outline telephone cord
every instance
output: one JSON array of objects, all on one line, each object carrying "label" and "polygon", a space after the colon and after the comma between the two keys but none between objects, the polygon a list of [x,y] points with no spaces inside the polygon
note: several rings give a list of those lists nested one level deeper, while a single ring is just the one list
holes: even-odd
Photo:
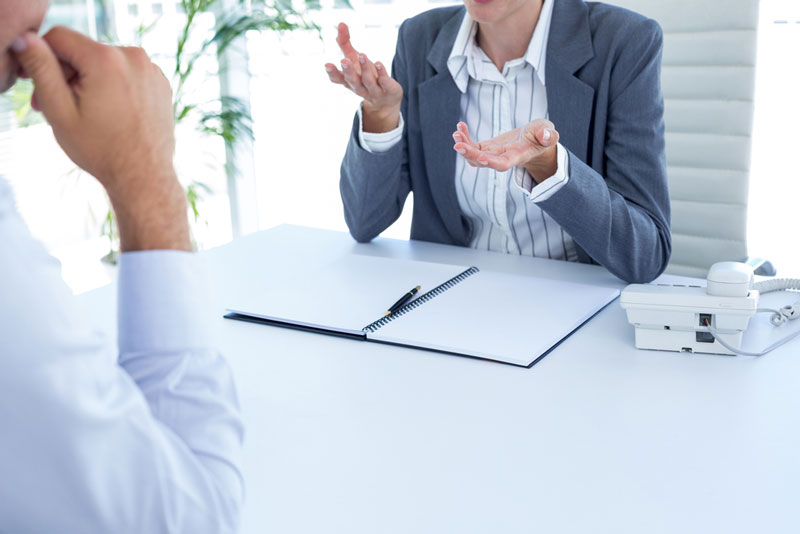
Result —
[{"label": "telephone cord", "polygon": [[758,282],[753,284],[753,289],[758,290],[762,294],[770,292],[786,290],[800,290],[800,279],[780,278],[778,279],[771,279]]},{"label": "telephone cord", "polygon": [[[758,353],[745,351],[733,347],[721,339],[715,325],[717,318],[713,318],[713,325],[706,320],[706,325],[709,329],[709,331],[720,344],[728,350],[738,355],[758,357],[766,354],[779,347],[800,336],[800,330],[774,343]],[[773,313],[770,322],[775,326],[779,326],[788,320],[792,320],[797,319],[800,315],[800,302],[796,302],[794,306],[785,306],[779,310],[769,309],[765,308],[756,310],[762,312]],[[783,311],[788,308],[792,310],[792,316],[785,315]],[[776,316],[780,318],[778,323],[775,320]]]}]

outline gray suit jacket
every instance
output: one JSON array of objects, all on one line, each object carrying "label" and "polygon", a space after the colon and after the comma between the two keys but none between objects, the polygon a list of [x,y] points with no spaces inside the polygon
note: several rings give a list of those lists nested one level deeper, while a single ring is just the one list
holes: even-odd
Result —
[{"label": "gray suit jacket", "polygon": [[[555,0],[546,59],[548,112],[569,155],[569,183],[539,206],[557,221],[576,241],[580,261],[601,264],[617,277],[630,282],[648,282],[665,270],[671,253],[670,214],[664,147],[663,101],[660,85],[662,34],[657,22],[618,7],[575,0]],[[346,220],[352,235],[360,242],[370,241],[398,218],[409,192],[415,193],[411,239],[467,246],[473,231],[469,220],[460,213],[455,186],[456,155],[451,138],[460,114],[460,94],[446,65],[464,13],[463,5],[432,10],[405,21],[399,31],[392,76],[404,87],[402,111],[406,123],[403,141],[385,153],[368,153],[359,145],[357,116],[341,169],[340,185]]]}]

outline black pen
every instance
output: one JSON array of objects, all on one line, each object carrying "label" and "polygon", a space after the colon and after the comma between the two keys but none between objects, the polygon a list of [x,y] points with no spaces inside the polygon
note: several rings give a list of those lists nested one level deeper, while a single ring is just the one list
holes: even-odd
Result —
[{"label": "black pen", "polygon": [[395,312],[409,301],[421,288],[419,285],[412,289],[404,295],[393,305],[389,309],[384,316],[389,316]]}]

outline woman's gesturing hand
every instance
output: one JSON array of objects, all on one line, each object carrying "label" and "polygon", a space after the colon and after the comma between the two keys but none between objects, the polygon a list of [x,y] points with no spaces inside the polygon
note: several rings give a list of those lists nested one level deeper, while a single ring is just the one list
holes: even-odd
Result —
[{"label": "woman's gesturing hand", "polygon": [[460,122],[457,126],[457,131],[453,133],[454,149],[473,167],[486,167],[503,172],[518,166],[524,166],[538,184],[557,172],[557,147],[559,135],[551,121],[541,119],[535,120],[523,127],[515,129],[488,140],[477,143],[471,139],[466,123]]},{"label": "woman's gesturing hand", "polygon": [[363,127],[366,132],[380,133],[390,131],[398,127],[403,91],[402,86],[391,77],[382,63],[370,61],[365,54],[359,52],[351,45],[349,29],[345,23],[339,23],[337,42],[345,57],[341,61],[341,72],[332,62],[324,65],[332,83],[342,85],[363,98],[362,111]]}]

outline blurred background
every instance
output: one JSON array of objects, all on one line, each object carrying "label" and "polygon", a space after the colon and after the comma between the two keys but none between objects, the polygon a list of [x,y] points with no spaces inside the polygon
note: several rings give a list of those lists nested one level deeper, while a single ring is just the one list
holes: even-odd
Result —
[{"label": "blurred background", "polygon": [[[341,58],[335,40],[337,23],[348,23],[355,46],[372,58],[391,64],[398,26],[404,19],[431,8],[462,3],[450,0],[187,0],[53,0],[46,26],[64,24],[107,42],[142,45],[172,79],[179,121],[176,163],[193,207],[193,234],[199,250],[221,245],[240,235],[286,223],[346,231],[338,189],[339,168],[359,98],[329,83],[323,65]],[[0,99],[0,170],[14,187],[19,208],[31,230],[62,263],[64,278],[76,294],[106,284],[113,275],[113,268],[101,261],[115,245],[114,227],[103,190],[90,178],[77,171],[56,145],[46,124],[28,106],[30,87],[23,83]],[[800,49],[800,3],[796,0],[761,0],[756,107],[748,226],[749,254],[770,259],[781,276],[800,277],[800,248],[791,223],[800,203],[800,172],[794,160],[800,136],[796,133],[800,120],[800,74],[791,51]],[[409,235],[411,206],[407,204],[403,217],[382,235],[404,239]]]}]

